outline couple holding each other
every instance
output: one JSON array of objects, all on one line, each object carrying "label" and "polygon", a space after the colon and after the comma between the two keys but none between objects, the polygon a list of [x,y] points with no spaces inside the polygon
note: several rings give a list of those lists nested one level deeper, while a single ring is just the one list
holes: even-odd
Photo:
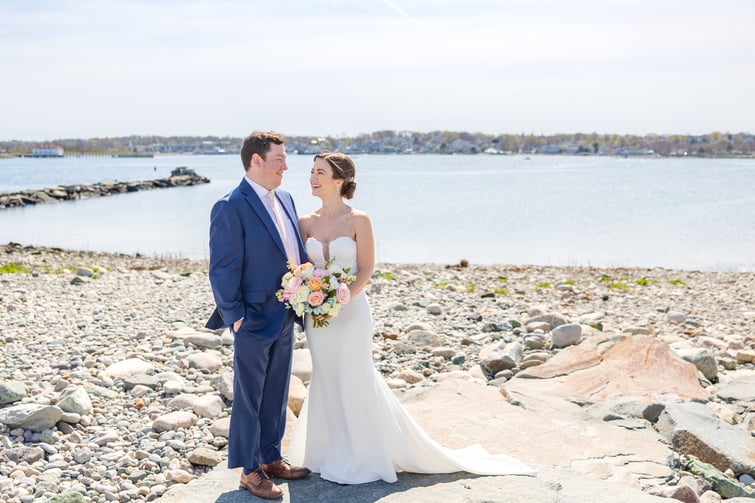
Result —
[{"label": "couple holding each other", "polygon": [[[396,472],[447,473],[462,471],[484,475],[535,475],[537,471],[508,456],[487,454],[479,445],[454,451],[438,445],[411,419],[372,363],[372,319],[367,298],[362,291],[374,271],[374,247],[370,216],[343,203],[356,189],[354,162],[341,153],[316,154],[310,176],[311,193],[322,200],[322,207],[298,220],[291,194],[278,189],[287,166],[283,135],[273,132],[254,132],[242,143],[241,156],[246,175],[238,187],[216,203],[211,211],[209,276],[217,307],[206,327],[213,329],[229,327],[234,335],[234,392],[228,446],[228,468],[243,467],[240,486],[263,498],[280,498],[284,492],[269,478],[298,479],[317,471],[323,479],[343,484],[363,483],[378,480],[397,481]],[[313,375],[289,447],[289,462],[280,451],[284,434],[293,346],[295,314],[275,297],[289,260],[297,265],[308,260],[321,267],[330,258],[357,277],[349,286],[352,299],[326,327],[313,328],[311,316],[303,320],[313,364]]]}]

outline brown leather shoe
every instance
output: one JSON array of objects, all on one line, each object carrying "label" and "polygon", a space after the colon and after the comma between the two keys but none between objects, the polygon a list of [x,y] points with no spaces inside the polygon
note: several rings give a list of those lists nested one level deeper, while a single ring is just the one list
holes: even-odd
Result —
[{"label": "brown leather shoe", "polygon": [[261,498],[270,499],[277,499],[283,497],[283,492],[265,473],[260,467],[246,475],[242,471],[240,483],[240,488],[248,490],[252,494]]},{"label": "brown leather shoe", "polygon": [[260,464],[261,467],[267,475],[283,479],[292,480],[304,478],[310,475],[311,471],[305,467],[296,467],[291,465],[285,458],[283,458],[268,464]]}]

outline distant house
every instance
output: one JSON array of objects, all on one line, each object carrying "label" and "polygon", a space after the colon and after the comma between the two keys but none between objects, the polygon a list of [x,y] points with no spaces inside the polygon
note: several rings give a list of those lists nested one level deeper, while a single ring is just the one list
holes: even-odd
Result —
[{"label": "distant house", "polygon": [[63,157],[64,153],[64,149],[58,145],[52,144],[44,144],[32,149],[32,157]]},{"label": "distant house", "polygon": [[464,153],[467,154],[473,153],[477,153],[477,147],[470,141],[459,138],[455,140],[450,144],[449,149],[450,152],[460,154]]}]

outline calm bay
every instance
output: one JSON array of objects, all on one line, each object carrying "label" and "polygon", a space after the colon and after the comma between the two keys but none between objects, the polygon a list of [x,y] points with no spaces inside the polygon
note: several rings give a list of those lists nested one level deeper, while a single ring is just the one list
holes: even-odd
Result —
[{"label": "calm bay", "polygon": [[[376,261],[400,263],[457,263],[462,258],[478,264],[521,264],[614,267],[658,267],[710,270],[754,270],[755,262],[755,159],[626,158],[579,156],[518,156],[356,155],[358,189],[351,204],[370,213],[376,238]],[[56,159],[0,159],[0,193],[69,184],[166,178],[174,167],[186,166],[211,179],[211,184],[140,192],[100,198],[0,210],[0,242],[63,248],[202,259],[208,256],[209,211],[215,201],[236,186],[244,175],[238,156],[164,156],[152,158],[69,157]],[[293,194],[300,215],[316,209],[319,201],[309,193],[308,179],[312,156],[291,155],[282,188]]]}]

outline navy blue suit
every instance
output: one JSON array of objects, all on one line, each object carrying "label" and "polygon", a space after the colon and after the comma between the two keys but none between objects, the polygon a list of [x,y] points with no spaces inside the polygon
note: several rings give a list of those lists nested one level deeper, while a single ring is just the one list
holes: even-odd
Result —
[{"label": "navy blue suit", "polygon": [[[246,180],[242,179],[241,184],[214,205],[211,212],[209,277],[217,307],[205,327],[212,329],[227,327],[243,317],[243,322],[234,338],[234,399],[231,416],[228,450],[228,468],[242,467],[248,471],[281,458],[281,441],[284,434],[293,345],[294,313],[276,299],[275,292],[280,288],[281,278],[286,272],[286,253],[275,224],[258,195]],[[305,260],[306,256],[298,230],[296,209],[289,192],[275,190],[286,218],[290,219],[295,230],[301,259]]]}]

